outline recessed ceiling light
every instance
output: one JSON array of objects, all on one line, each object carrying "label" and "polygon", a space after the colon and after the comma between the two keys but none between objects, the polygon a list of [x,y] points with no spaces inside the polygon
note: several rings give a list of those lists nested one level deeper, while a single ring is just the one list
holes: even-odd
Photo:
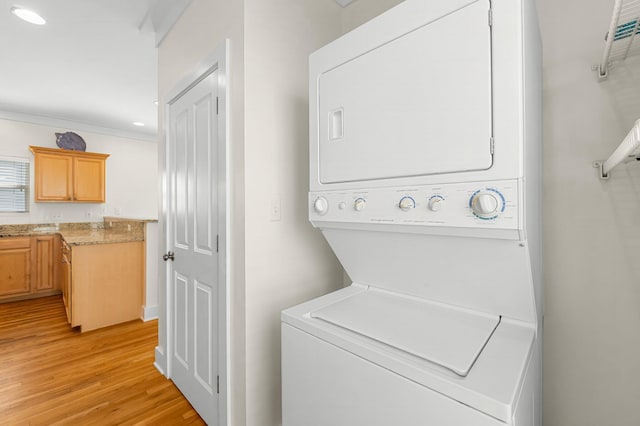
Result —
[{"label": "recessed ceiling light", "polygon": [[136,122],[131,123],[136,126],[142,127],[146,125],[145,124],[141,122],[136,121]]},{"label": "recessed ceiling light", "polygon": [[23,20],[30,23],[37,25],[43,25],[46,23],[45,19],[35,12],[30,10],[14,6],[11,9],[11,13]]}]

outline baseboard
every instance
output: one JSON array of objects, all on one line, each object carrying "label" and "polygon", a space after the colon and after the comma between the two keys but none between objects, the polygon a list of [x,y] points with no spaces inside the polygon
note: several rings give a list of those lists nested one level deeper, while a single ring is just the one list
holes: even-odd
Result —
[{"label": "baseboard", "polygon": [[166,366],[166,360],[164,354],[163,348],[159,346],[158,345],[155,349],[155,360],[154,365],[157,370],[163,375],[166,377],[168,377],[163,367]]},{"label": "baseboard", "polygon": [[166,375],[162,368],[161,368],[157,362],[154,362],[153,364],[156,369],[164,376],[166,377]]},{"label": "baseboard", "polygon": [[33,293],[25,295],[14,296],[8,297],[4,297],[0,298],[0,303],[11,302],[36,298],[52,296],[61,294],[61,290],[47,290],[45,291],[41,291],[37,293]]},{"label": "baseboard", "polygon": [[143,309],[143,314],[142,318],[144,322],[151,320],[158,319],[159,317],[159,306],[155,305],[157,306],[145,306]]}]

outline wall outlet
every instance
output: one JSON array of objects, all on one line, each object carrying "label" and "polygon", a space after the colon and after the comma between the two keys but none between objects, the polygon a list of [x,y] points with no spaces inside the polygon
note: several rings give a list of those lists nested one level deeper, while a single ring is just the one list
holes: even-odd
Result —
[{"label": "wall outlet", "polygon": [[119,216],[121,213],[121,209],[119,207],[115,207],[114,210],[114,215]]},{"label": "wall outlet", "polygon": [[95,217],[94,216],[94,215],[92,211],[87,211],[86,213],[86,217],[89,218]]}]

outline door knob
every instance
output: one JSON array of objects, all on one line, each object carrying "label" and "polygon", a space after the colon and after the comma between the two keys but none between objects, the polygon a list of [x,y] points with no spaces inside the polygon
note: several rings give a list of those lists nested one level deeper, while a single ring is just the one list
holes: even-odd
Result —
[{"label": "door knob", "polygon": [[163,260],[166,261],[170,259],[172,261],[174,261],[174,253],[170,251],[163,255]]}]

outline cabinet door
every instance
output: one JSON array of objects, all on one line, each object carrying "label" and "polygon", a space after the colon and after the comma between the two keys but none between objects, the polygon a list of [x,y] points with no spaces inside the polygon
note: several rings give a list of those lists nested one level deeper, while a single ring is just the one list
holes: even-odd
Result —
[{"label": "cabinet door", "polygon": [[104,159],[83,158],[74,158],[74,180],[73,189],[75,201],[94,202],[105,202],[105,163]]},{"label": "cabinet door", "polygon": [[68,201],[72,200],[72,178],[73,162],[71,157],[41,153],[35,154],[35,201]]},{"label": "cabinet door", "polygon": [[31,281],[31,251],[30,238],[26,237],[24,238],[9,238],[0,240],[0,298],[22,295],[30,293]]},{"label": "cabinet door", "polygon": [[56,240],[56,236],[40,236],[34,238],[33,242],[35,278],[33,290],[36,292],[41,291],[53,290],[57,288],[56,277]]}]

